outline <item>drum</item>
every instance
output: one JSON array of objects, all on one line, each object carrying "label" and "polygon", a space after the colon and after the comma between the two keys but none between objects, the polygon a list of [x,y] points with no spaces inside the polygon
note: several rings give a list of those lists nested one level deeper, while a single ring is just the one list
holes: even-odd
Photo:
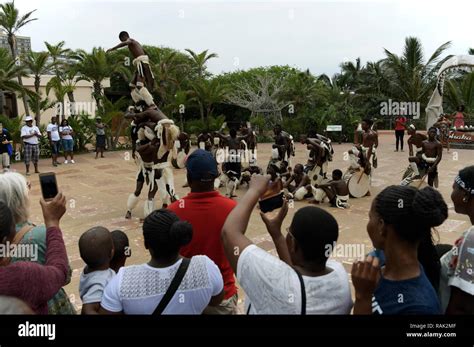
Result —
[{"label": "drum", "polygon": [[348,173],[344,176],[344,180],[347,182],[349,192],[352,197],[356,198],[360,198],[366,196],[369,191],[370,185],[370,179],[368,175],[363,171],[359,171],[352,173]]},{"label": "drum", "polygon": [[180,151],[177,155],[177,158],[175,159],[173,158],[171,162],[172,162],[173,167],[174,167],[177,169],[182,169],[185,167],[185,163],[187,155],[186,155],[184,151]]},{"label": "drum", "polygon": [[312,186],[323,183],[324,177],[322,174],[322,169],[320,166],[316,165],[314,165],[314,166],[308,173],[311,183]]}]

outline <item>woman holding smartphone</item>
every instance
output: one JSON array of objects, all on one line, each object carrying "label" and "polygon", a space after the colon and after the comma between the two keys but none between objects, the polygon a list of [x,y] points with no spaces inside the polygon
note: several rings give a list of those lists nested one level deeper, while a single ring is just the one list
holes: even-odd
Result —
[{"label": "woman holding smartphone", "polygon": [[[12,264],[18,262],[32,262],[45,265],[48,261],[48,225],[35,225],[29,221],[30,213],[29,208],[30,204],[29,193],[29,186],[24,176],[18,173],[12,172],[8,172],[0,176],[0,201],[4,201],[12,213],[15,227],[15,235],[13,241],[17,244],[32,244],[37,251],[29,255],[29,257],[11,257],[11,259],[3,258],[0,263],[7,261]],[[59,288],[55,295],[50,298],[47,304],[47,314],[76,314],[75,310],[63,288]],[[64,285],[70,282],[72,271],[68,265],[68,271]]]}]

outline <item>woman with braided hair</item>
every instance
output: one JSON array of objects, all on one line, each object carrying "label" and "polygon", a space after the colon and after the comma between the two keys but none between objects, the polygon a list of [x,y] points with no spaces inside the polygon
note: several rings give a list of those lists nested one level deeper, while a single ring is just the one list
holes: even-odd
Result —
[{"label": "woman with braided hair", "polygon": [[470,166],[461,170],[455,180],[451,197],[454,204],[455,213],[466,215],[470,218],[471,226],[454,244],[453,248],[441,257],[441,277],[439,289],[440,300],[443,311],[447,314],[474,314],[474,166]]},{"label": "woman with braided hair", "polygon": [[[104,291],[99,314],[201,314],[208,305],[217,306],[222,300],[224,295],[223,286],[223,281],[219,268],[206,256],[200,255],[194,256],[190,259],[181,257],[179,253],[180,249],[191,241],[193,234],[192,226],[187,222],[181,221],[175,213],[166,209],[160,209],[154,211],[145,218],[143,226],[143,232],[145,248],[149,250],[151,257],[150,261],[144,264],[122,267],[117,274],[108,284]],[[173,293],[170,289],[173,282],[177,283]],[[178,278],[182,275],[179,281],[174,281]]]},{"label": "woman with braided hair", "polygon": [[[441,310],[436,291],[427,276],[427,272],[436,271],[436,261],[432,262],[434,269],[425,268],[420,260],[420,245],[431,238],[431,229],[442,224],[448,217],[448,208],[440,193],[430,187],[419,190],[405,186],[388,186],[373,201],[369,215],[369,220],[367,227],[368,234],[375,248],[384,251],[385,261],[383,266],[379,267],[379,258],[370,256],[366,260],[353,263],[352,278],[356,293],[356,301],[354,307],[354,314],[440,314]],[[432,259],[436,260],[436,253],[432,247]]]}]

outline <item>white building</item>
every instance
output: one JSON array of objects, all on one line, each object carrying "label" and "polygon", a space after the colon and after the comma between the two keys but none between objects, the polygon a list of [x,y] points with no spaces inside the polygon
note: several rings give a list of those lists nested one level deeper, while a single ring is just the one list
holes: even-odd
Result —
[{"label": "white building", "polygon": [[[92,95],[93,89],[92,83],[87,81],[78,81],[74,91],[74,95],[76,114],[80,114],[82,111],[91,115],[94,115],[96,111],[96,105],[95,100]],[[41,113],[41,124],[47,124],[53,115],[57,115],[62,110],[57,110],[55,106]],[[17,112],[5,111],[6,114],[12,116],[18,115],[19,116],[24,116],[25,112],[23,102],[20,95],[17,95]],[[43,98],[46,96],[46,85],[55,75],[42,75],[41,77],[40,92]],[[28,88],[30,90],[34,91],[34,76],[30,75],[30,76],[22,79],[24,87]],[[67,94],[64,99],[65,107],[64,113],[67,118],[70,114],[69,108],[70,104]],[[50,90],[48,97],[51,102],[56,102],[54,91]],[[102,87],[106,88],[110,87],[110,79],[105,79],[102,83]],[[30,115],[34,116],[33,112],[30,111]]]}]

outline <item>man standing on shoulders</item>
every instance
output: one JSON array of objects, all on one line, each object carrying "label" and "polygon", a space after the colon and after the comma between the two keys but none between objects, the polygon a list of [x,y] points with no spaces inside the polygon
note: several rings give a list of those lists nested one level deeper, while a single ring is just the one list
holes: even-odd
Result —
[{"label": "man standing on shoulders", "polygon": [[219,268],[223,277],[225,294],[224,299],[219,306],[209,306],[204,310],[203,314],[236,314],[238,294],[233,271],[225,255],[221,239],[221,230],[228,215],[236,205],[234,201],[221,195],[218,191],[214,190],[214,181],[218,174],[216,161],[209,151],[199,149],[190,154],[186,162],[187,178],[191,191],[187,196],[171,204],[168,208],[176,214],[181,220],[189,222],[193,228],[193,236],[191,242],[182,248],[180,254],[184,257],[190,258],[195,255],[205,255],[215,262]]},{"label": "man standing on shoulders", "polygon": [[24,157],[26,169],[26,176],[30,176],[29,170],[31,161],[33,162],[35,169],[35,173],[39,173],[38,167],[39,155],[39,139],[42,135],[38,127],[33,125],[33,118],[30,116],[26,116],[25,120],[26,124],[21,129],[21,137],[23,141],[24,145]]},{"label": "man standing on shoulders", "polygon": [[52,165],[56,167],[59,163],[57,161],[58,156],[59,152],[60,140],[59,129],[56,116],[51,117],[51,123],[47,125],[47,135],[50,143],[52,159]]}]

